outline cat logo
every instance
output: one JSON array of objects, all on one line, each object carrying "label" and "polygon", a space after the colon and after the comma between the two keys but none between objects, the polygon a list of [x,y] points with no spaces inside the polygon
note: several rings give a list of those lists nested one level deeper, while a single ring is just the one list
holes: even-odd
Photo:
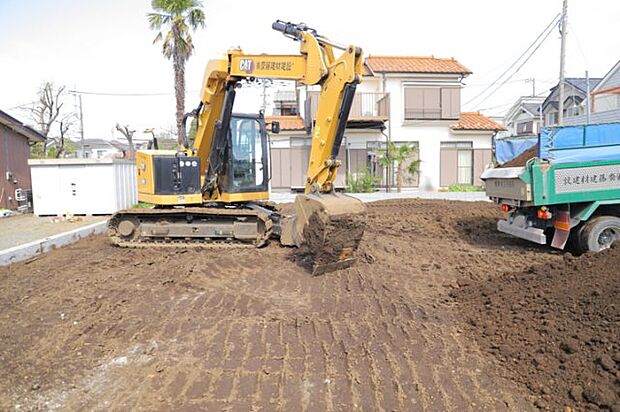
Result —
[{"label": "cat logo", "polygon": [[254,61],[251,59],[241,59],[239,62],[239,70],[242,71],[246,72],[247,74],[251,74],[254,70]]}]

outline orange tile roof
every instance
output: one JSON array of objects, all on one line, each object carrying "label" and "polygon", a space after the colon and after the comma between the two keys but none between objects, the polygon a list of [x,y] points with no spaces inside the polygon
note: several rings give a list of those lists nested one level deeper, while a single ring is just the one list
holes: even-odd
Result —
[{"label": "orange tile roof", "polygon": [[365,62],[364,65],[362,67],[362,76],[372,76],[373,74],[371,70],[369,68]]},{"label": "orange tile roof", "polygon": [[450,127],[454,130],[488,130],[493,131],[506,130],[503,126],[485,116],[479,112],[462,112],[460,115],[459,121]]},{"label": "orange tile roof", "polygon": [[269,123],[273,121],[278,121],[280,124],[280,130],[305,130],[305,123],[304,119],[297,115],[290,115],[288,116],[265,116],[266,123]]},{"label": "orange tile roof", "polygon": [[472,73],[470,70],[453,58],[436,58],[433,56],[367,56],[365,63],[373,72],[413,73],[451,73],[467,75]]}]

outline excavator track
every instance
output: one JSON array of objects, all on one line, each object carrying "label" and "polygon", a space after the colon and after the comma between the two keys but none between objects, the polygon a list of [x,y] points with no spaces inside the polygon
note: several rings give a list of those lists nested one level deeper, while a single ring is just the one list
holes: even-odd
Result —
[{"label": "excavator track", "polygon": [[262,211],[243,208],[208,207],[201,207],[138,209],[128,209],[119,211],[110,218],[108,225],[108,234],[113,244],[121,247],[136,248],[159,247],[185,247],[206,248],[221,247],[225,248],[236,247],[260,247],[266,245],[272,234],[273,222],[267,213]]}]

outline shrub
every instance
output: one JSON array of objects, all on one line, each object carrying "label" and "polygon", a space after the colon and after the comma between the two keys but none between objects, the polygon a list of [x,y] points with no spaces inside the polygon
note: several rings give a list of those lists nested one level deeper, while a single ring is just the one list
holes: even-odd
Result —
[{"label": "shrub", "polygon": [[469,185],[463,184],[453,184],[448,187],[448,191],[451,192],[480,192],[485,190],[480,186]]},{"label": "shrub", "polygon": [[350,193],[366,193],[373,192],[375,185],[379,182],[379,178],[371,174],[368,169],[361,173],[351,174],[347,174],[347,182],[346,191]]}]

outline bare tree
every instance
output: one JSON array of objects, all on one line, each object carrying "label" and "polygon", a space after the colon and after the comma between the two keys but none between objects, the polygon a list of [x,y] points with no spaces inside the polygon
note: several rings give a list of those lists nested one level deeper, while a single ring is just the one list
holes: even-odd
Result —
[{"label": "bare tree", "polygon": [[59,135],[56,141],[57,150],[56,154],[56,158],[62,158],[66,151],[65,146],[66,140],[68,135],[71,128],[75,125],[76,117],[74,113],[66,114],[58,123],[59,129]]},{"label": "bare tree", "polygon": [[116,129],[124,136],[128,143],[128,150],[126,156],[127,159],[131,160],[135,160],[135,149],[133,143],[133,136],[136,131],[134,130],[130,130],[128,125],[121,126],[118,122],[116,125]]},{"label": "bare tree", "polygon": [[[31,118],[35,122],[40,133],[48,137],[53,125],[60,115],[63,104],[62,99],[64,96],[65,86],[56,87],[52,82],[46,81],[40,88],[38,92],[38,99],[29,110]],[[47,157],[48,141],[43,142],[43,156]]]}]

